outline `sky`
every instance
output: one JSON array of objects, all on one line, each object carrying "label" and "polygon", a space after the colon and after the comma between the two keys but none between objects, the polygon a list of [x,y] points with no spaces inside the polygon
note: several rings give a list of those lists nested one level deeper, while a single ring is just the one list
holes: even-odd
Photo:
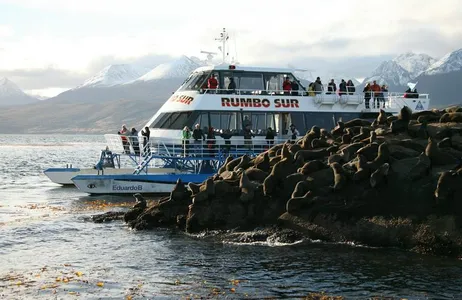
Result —
[{"label": "sky", "polygon": [[153,67],[182,55],[205,57],[201,50],[218,52],[216,38],[224,26],[230,34],[231,56],[246,65],[273,66],[285,67],[289,64],[315,71],[347,73],[357,78],[366,77],[380,62],[405,52],[425,53],[437,58],[462,47],[462,0],[421,1],[407,0],[370,1],[350,0],[310,1],[305,0],[279,1],[242,0],[226,1],[197,1],[107,0],[0,0],[0,77],[7,77],[27,92],[38,95],[53,96],[64,90],[75,87],[109,64],[130,63]]}]

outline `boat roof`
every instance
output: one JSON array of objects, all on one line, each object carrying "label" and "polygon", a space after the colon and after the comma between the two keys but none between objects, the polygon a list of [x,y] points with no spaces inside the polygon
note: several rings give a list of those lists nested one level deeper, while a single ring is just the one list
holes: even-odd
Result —
[{"label": "boat roof", "polygon": [[192,72],[199,72],[216,70],[217,71],[238,71],[257,72],[280,73],[293,73],[294,71],[293,69],[287,68],[273,68],[265,67],[251,66],[247,66],[225,63],[221,64],[208,66],[199,67]]}]

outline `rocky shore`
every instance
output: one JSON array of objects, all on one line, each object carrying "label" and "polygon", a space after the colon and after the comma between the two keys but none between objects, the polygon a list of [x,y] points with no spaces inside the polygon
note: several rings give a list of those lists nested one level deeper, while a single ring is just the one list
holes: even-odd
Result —
[{"label": "rocky shore", "polygon": [[[336,242],[352,242],[372,246],[400,248],[423,253],[458,257],[462,256],[462,107],[452,107],[442,110],[422,111],[413,113],[405,106],[397,117],[387,115],[383,110],[374,122],[358,119],[339,123],[331,132],[315,126],[302,138],[295,142],[276,145],[254,158],[243,156],[235,159],[229,158],[216,175],[199,185],[179,182],[169,196],[149,206],[141,195],[137,195],[137,205],[122,216],[118,214],[132,229],[143,230],[159,227],[176,227],[189,233],[196,233],[208,230],[233,230],[246,231],[265,226],[281,228],[285,240],[295,239],[300,235],[308,238]],[[94,221],[101,221],[97,215]]]}]

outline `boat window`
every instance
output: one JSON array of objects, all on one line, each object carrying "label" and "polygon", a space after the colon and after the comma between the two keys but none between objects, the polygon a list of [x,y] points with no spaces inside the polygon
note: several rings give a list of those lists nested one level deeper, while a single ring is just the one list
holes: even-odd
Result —
[{"label": "boat window", "polygon": [[220,121],[220,113],[210,113],[210,126],[211,126],[215,129],[222,129]]},{"label": "boat window", "polygon": [[271,91],[282,91],[283,74],[274,74],[267,73],[264,77],[266,90]]},{"label": "boat window", "polygon": [[[208,130],[209,124],[209,117],[207,112],[203,112],[199,114],[195,121],[192,125],[192,127],[193,129],[195,125],[198,124],[200,125],[200,128],[204,130],[204,129],[206,126]],[[206,132],[203,133],[206,134]]]},{"label": "boat window", "polygon": [[306,125],[304,115],[303,113],[291,113],[291,124],[294,124],[296,128],[302,136],[303,135],[307,132]]},{"label": "boat window", "polygon": [[252,116],[252,129],[255,134],[260,134],[267,128],[266,123],[266,117],[264,113],[253,113]]},{"label": "boat window", "polygon": [[236,84],[239,90],[263,90],[264,88],[263,81],[263,77],[261,73],[242,73],[236,76]]},{"label": "boat window", "polygon": [[160,128],[161,126],[165,121],[168,118],[169,114],[165,113],[161,113],[152,124],[151,127],[154,128]]},{"label": "boat window", "polygon": [[199,72],[193,73],[187,81],[180,89],[181,90],[199,90],[202,88],[206,88],[207,82],[208,77],[209,77],[211,72],[209,71],[205,71],[207,72]]}]

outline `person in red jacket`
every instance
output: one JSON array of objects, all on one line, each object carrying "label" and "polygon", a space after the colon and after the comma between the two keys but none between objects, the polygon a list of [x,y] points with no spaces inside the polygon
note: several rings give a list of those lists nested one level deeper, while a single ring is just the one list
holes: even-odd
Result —
[{"label": "person in red jacket", "polygon": [[211,93],[215,93],[217,88],[218,88],[218,82],[215,76],[215,74],[212,74],[210,78],[208,79],[207,88],[210,90],[207,92]]},{"label": "person in red jacket", "polygon": [[290,81],[288,76],[286,76],[284,81],[283,82],[282,87],[283,85],[283,88],[284,94],[289,95],[292,88],[292,84],[291,81]]},{"label": "person in red jacket", "polygon": [[370,88],[373,93],[372,92],[373,102],[373,108],[380,108],[380,103],[379,101],[380,97],[381,89],[380,85],[377,84],[375,80],[374,79],[373,83]]}]

